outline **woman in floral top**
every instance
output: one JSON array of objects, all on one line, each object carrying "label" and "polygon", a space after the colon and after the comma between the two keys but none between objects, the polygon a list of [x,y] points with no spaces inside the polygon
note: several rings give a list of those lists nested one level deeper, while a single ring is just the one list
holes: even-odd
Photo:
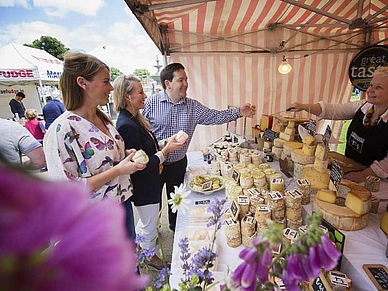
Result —
[{"label": "woman in floral top", "polygon": [[[62,92],[63,101],[67,111],[53,122],[44,138],[44,148],[50,177],[57,179],[67,179],[85,182],[92,190],[92,199],[100,200],[106,197],[112,197],[122,203],[132,195],[133,191],[130,174],[142,169],[146,166],[130,161],[136,151],[133,149],[125,151],[124,142],[109,118],[97,106],[109,103],[109,95],[113,88],[110,82],[109,66],[93,56],[77,52],[66,52],[63,72],[60,79],[60,88]],[[127,225],[131,224],[129,231],[134,236],[133,215],[127,218]]]}]

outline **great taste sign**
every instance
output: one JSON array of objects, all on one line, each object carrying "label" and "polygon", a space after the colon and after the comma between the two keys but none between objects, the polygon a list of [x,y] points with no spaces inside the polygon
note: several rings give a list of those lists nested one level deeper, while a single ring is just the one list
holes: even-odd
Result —
[{"label": "great taste sign", "polygon": [[349,67],[349,78],[353,85],[357,88],[362,91],[366,91],[373,76],[375,69],[380,66],[388,66],[388,47],[375,45],[366,48],[359,52],[353,59]]}]

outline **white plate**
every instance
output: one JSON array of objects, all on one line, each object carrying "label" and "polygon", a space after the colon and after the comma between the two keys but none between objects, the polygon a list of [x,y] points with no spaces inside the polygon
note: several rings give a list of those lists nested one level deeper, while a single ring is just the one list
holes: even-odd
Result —
[{"label": "white plate", "polygon": [[223,178],[222,176],[212,175],[198,175],[207,178],[219,178],[220,180],[221,187],[213,190],[202,190],[200,186],[195,185],[194,182],[195,177],[189,181],[188,186],[191,191],[199,193],[204,195],[208,195],[218,191],[224,189],[224,183]]}]

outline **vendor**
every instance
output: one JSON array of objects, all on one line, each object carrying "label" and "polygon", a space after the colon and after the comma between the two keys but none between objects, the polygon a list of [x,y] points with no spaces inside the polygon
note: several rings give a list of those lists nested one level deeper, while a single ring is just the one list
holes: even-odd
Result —
[{"label": "vendor", "polygon": [[347,140],[345,154],[348,157],[368,167],[362,171],[346,173],[345,178],[359,183],[365,180],[367,176],[372,175],[382,178],[388,178],[388,158],[387,156],[388,148],[388,67],[380,66],[375,70],[374,75],[366,92],[366,100],[362,100],[343,104],[326,104],[321,101],[315,104],[292,103],[290,107],[292,111],[300,111],[304,110],[315,115],[320,119],[345,120],[352,119],[347,132]]}]

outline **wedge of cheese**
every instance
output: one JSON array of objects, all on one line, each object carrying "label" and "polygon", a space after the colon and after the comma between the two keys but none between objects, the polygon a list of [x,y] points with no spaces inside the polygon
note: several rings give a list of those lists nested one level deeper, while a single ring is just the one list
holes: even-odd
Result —
[{"label": "wedge of cheese", "polygon": [[319,143],[316,147],[315,156],[321,160],[327,160],[328,154],[328,149],[323,145],[325,144]]},{"label": "wedge of cheese", "polygon": [[307,135],[306,137],[302,139],[302,143],[306,144],[307,145],[312,145],[315,141],[315,137],[311,136],[312,135]]},{"label": "wedge of cheese", "polygon": [[331,190],[327,189],[319,189],[317,192],[317,196],[316,196],[319,200],[334,204],[336,201],[336,191]]},{"label": "wedge of cheese", "polygon": [[315,158],[314,163],[314,168],[319,172],[323,173],[327,171],[328,167],[328,160],[322,160],[318,158]]},{"label": "wedge of cheese", "polygon": [[303,144],[302,150],[304,154],[308,155],[309,156],[314,156],[315,152],[316,146],[315,144],[311,145]]},{"label": "wedge of cheese", "polygon": [[275,138],[274,141],[274,146],[276,147],[283,148],[283,146],[286,141],[282,139],[278,138]]},{"label": "wedge of cheese", "polygon": [[382,215],[380,223],[380,227],[385,234],[388,235],[388,212],[384,212]]},{"label": "wedge of cheese", "polygon": [[283,143],[283,153],[288,156],[291,156],[291,151],[294,149],[301,149],[303,147],[303,143],[299,142],[288,142],[290,141]]},{"label": "wedge of cheese", "polygon": [[356,213],[360,215],[363,215],[369,212],[371,208],[371,203],[372,201],[371,196],[364,195],[360,195],[351,191],[347,194],[345,202],[345,206],[347,207]]},{"label": "wedge of cheese", "polygon": [[280,132],[279,137],[279,138],[283,139],[287,141],[293,141],[295,136],[295,134],[292,134],[292,135],[285,132]]},{"label": "wedge of cheese", "polygon": [[313,165],[306,165],[306,166],[303,171],[302,177],[303,179],[307,179],[311,182],[311,187],[317,189],[323,189],[328,188],[329,183],[330,179],[330,171],[328,170],[324,173],[319,172],[315,169],[314,169]]}]

